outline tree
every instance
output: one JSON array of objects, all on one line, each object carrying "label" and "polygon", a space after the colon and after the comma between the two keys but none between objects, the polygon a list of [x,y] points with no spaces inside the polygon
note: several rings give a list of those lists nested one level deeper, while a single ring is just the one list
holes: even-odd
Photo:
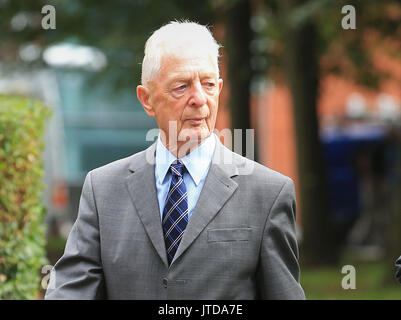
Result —
[{"label": "tree", "polygon": [[[228,61],[227,64],[227,72],[230,89],[229,103],[229,107],[231,111],[231,128],[244,130],[251,128],[250,115],[250,87],[252,75],[252,70],[250,64],[251,56],[250,47],[250,43],[252,39],[252,32],[250,28],[251,9],[249,1],[228,1],[224,12],[224,25],[226,35],[224,41]],[[244,135],[242,135],[242,154],[245,155],[246,151],[246,140]]]},{"label": "tree", "polygon": [[[285,79],[290,89],[294,109],[301,205],[303,231],[302,256],[307,264],[332,264],[339,261],[341,249],[336,243],[329,205],[322,147],[319,138],[319,125],[317,117],[317,101],[319,93],[320,79],[330,73],[346,76],[365,86],[376,88],[385,76],[372,62],[372,43],[368,47],[366,40],[367,36],[374,34],[376,42],[390,38],[400,46],[399,37],[396,25],[400,15],[399,1],[352,1],[357,13],[357,30],[343,30],[341,26],[342,14],[340,9],[350,1],[300,0],[277,1],[264,1],[268,23],[265,32],[268,40],[272,43],[267,53],[270,64],[269,73]],[[325,58],[326,63],[321,62]]]},{"label": "tree", "polygon": [[[100,79],[107,72],[113,80],[114,89],[133,87],[140,82],[140,65],[142,61],[145,42],[152,32],[162,25],[174,20],[191,19],[207,25],[212,19],[212,11],[209,5],[198,1],[186,1],[182,0],[170,1],[155,0],[133,1],[118,0],[114,1],[101,0],[97,1],[93,0],[82,1],[76,0],[15,0],[13,1],[0,1],[0,19],[1,23],[0,34],[0,61],[11,66],[16,65],[27,67],[44,65],[39,55],[33,61],[23,61],[19,54],[21,48],[27,45],[34,45],[39,51],[51,45],[65,41],[99,48],[105,53],[108,61],[107,67],[99,73],[94,77]],[[41,28],[42,10],[43,5],[53,5],[56,10],[56,30],[45,30]]]},{"label": "tree", "polygon": [[[317,34],[316,25],[308,19],[295,26],[290,26],[285,29],[285,52],[284,56],[286,63],[285,71],[292,98],[294,112],[298,165],[298,169],[303,227],[303,245],[305,262],[316,264],[329,264],[338,262],[338,252],[329,249],[337,249],[333,242],[333,238],[329,211],[326,175],[322,147],[319,136],[319,125],[317,115],[317,101],[319,86],[319,73],[317,45]],[[282,1],[288,10],[292,6],[291,1]]]}]

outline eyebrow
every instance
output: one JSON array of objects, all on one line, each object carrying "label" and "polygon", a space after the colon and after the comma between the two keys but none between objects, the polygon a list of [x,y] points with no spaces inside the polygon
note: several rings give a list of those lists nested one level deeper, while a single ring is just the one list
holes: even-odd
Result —
[{"label": "eyebrow", "polygon": [[[176,77],[173,73],[169,82],[169,83],[180,82],[180,81],[185,82],[192,80],[193,77],[191,76],[176,75]],[[213,73],[203,73],[205,74],[200,74],[200,77],[201,79],[208,78],[214,79],[217,78],[217,75]]]}]

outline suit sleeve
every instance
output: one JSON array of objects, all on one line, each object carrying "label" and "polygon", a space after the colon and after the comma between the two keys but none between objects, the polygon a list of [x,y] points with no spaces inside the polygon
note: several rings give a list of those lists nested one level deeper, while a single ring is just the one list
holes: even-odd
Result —
[{"label": "suit sleeve", "polygon": [[296,206],[294,184],[290,178],[284,184],[273,204],[268,215],[264,229],[260,252],[260,257],[257,275],[257,280],[259,287],[259,295],[261,299],[305,299],[305,295],[299,281],[300,275],[300,269],[298,259],[298,248],[295,231]]},{"label": "suit sleeve", "polygon": [[100,242],[98,216],[92,186],[91,171],[86,177],[82,191],[77,219],[74,224],[68,238],[63,256],[59,260],[52,269],[50,280],[46,293],[45,298],[50,300],[57,299],[106,299],[106,293],[103,273],[100,255]]},{"label": "suit sleeve", "polygon": [[397,260],[395,264],[396,266],[396,272],[395,276],[396,278],[399,282],[401,285],[401,255]]}]

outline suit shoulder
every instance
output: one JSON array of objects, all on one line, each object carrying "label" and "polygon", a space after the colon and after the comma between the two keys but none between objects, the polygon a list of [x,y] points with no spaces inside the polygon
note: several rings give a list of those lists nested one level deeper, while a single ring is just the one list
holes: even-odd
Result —
[{"label": "suit shoulder", "polygon": [[269,181],[270,183],[279,184],[281,185],[287,182],[293,183],[293,180],[289,177],[279,172],[259,163],[255,161],[242,156],[236,153],[232,153],[234,154],[234,160],[237,167],[239,171],[239,175],[248,175],[259,180],[260,179],[264,181]]},{"label": "suit shoulder", "polygon": [[120,159],[114,161],[100,167],[91,170],[88,174],[90,173],[95,176],[99,176],[108,175],[106,176],[114,175],[119,176],[123,173],[124,177],[133,163],[140,163],[142,156],[143,158],[146,151],[147,150],[143,150],[130,156]]}]

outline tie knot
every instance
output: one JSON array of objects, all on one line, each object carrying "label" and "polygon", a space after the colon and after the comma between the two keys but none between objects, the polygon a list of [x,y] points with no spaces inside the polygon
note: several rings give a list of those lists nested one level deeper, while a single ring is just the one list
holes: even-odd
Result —
[{"label": "tie knot", "polygon": [[185,165],[179,160],[171,164],[170,168],[173,175],[182,176],[184,172],[185,168]]}]

